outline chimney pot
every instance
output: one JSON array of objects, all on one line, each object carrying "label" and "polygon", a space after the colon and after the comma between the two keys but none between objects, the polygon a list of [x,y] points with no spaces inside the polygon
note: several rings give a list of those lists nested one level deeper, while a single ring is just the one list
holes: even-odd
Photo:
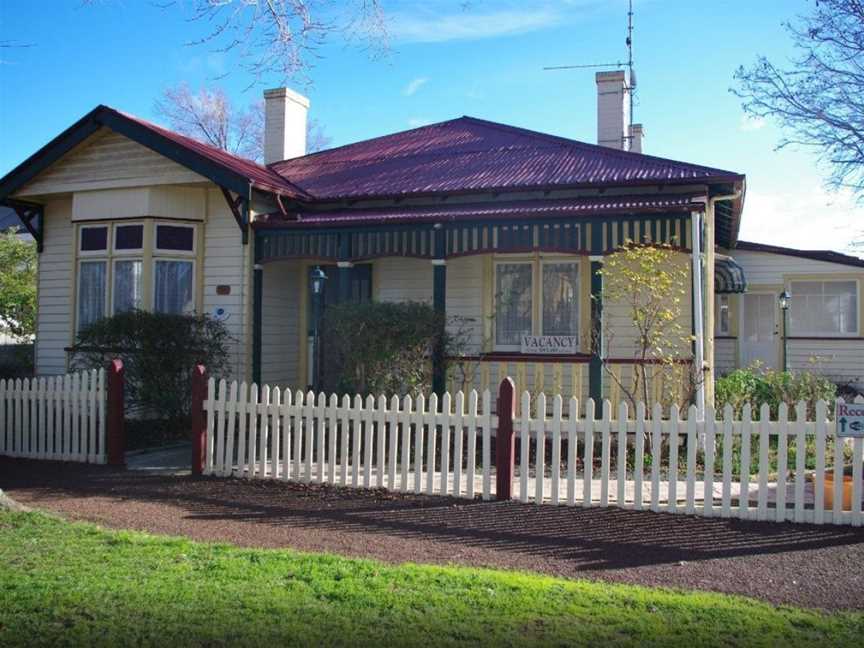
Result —
[{"label": "chimney pot", "polygon": [[643,152],[643,147],[644,129],[642,124],[633,124],[630,128],[630,152],[641,153]]},{"label": "chimney pot", "polygon": [[265,111],[264,144],[264,163],[268,164],[305,155],[306,147],[307,114],[310,103],[308,98],[284,87],[264,91]]}]

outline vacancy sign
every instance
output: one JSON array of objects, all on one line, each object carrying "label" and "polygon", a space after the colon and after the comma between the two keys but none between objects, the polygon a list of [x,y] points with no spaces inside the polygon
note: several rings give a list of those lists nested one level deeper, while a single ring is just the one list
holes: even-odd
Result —
[{"label": "vacancy sign", "polygon": [[838,402],[835,409],[836,413],[836,434],[840,437],[864,437],[864,403],[842,403]]},{"label": "vacancy sign", "polygon": [[556,335],[539,336],[523,335],[521,338],[521,352],[527,354],[572,354],[577,352],[578,348],[578,336]]}]

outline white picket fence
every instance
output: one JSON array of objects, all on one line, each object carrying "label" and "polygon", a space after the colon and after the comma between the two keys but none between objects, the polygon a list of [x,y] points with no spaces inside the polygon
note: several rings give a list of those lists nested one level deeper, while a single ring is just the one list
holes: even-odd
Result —
[{"label": "white picket fence", "polygon": [[[613,416],[612,404],[605,400],[598,419],[591,399],[581,411],[577,399],[533,397],[526,392],[521,396],[521,416],[512,420],[516,442],[514,496],[521,501],[589,507],[602,506],[749,519],[862,525],[862,438],[836,441],[825,402],[817,404],[815,420],[808,422],[804,403],[797,405],[794,422],[783,405],[776,420],[770,420],[768,406],[762,406],[758,421],[747,407],[738,421],[728,407],[718,419],[709,407],[704,420],[697,420],[695,407],[683,415],[674,406],[667,414],[656,404],[649,414],[641,403],[633,417],[623,402]],[[207,417],[205,474],[277,479],[470,498],[496,496],[494,443],[500,420],[491,411],[491,393],[445,395],[415,398],[331,397],[254,385],[211,381],[204,407]],[[833,505],[825,507],[826,485],[851,452],[853,471],[852,510],[844,510],[842,480],[833,480]]]},{"label": "white picket fence", "polygon": [[105,369],[45,378],[0,380],[0,454],[13,457],[96,463],[106,463],[105,421],[106,401]]}]

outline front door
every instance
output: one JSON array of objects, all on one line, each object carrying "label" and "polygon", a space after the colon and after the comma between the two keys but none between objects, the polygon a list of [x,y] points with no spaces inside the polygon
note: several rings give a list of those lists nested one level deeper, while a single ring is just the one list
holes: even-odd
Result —
[{"label": "front door", "polygon": [[741,296],[741,313],[739,343],[740,367],[746,367],[758,361],[763,368],[777,369],[778,365],[777,330],[777,299],[773,293],[748,293]]}]

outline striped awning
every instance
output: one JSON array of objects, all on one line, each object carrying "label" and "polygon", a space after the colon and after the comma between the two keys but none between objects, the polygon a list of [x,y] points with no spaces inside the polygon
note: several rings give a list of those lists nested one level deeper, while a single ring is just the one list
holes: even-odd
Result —
[{"label": "striped awning", "polygon": [[747,281],[742,267],[732,258],[718,253],[715,257],[715,272],[714,276],[715,288],[715,292],[719,294],[740,293],[744,293],[747,288]]}]

